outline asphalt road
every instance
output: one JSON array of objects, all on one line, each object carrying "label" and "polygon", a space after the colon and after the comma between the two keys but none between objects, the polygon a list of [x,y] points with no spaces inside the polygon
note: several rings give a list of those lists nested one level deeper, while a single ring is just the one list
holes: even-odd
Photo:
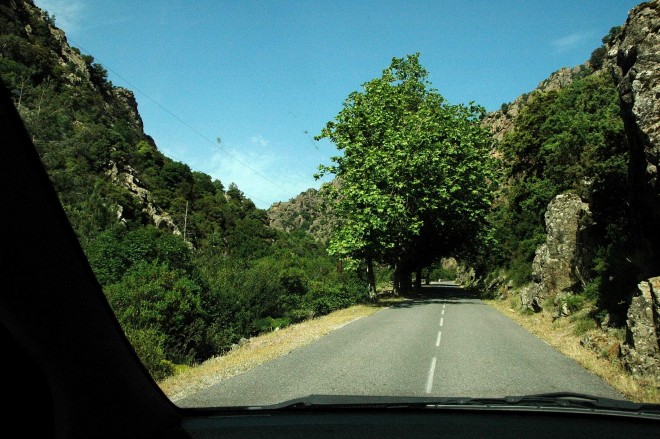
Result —
[{"label": "asphalt road", "polygon": [[381,311],[353,322],[306,346],[245,373],[223,381],[177,402],[181,407],[267,405],[310,395],[447,396],[492,397],[563,391],[577,392],[619,399],[624,397],[598,377],[554,349],[475,297],[450,283],[425,287],[417,299]]}]

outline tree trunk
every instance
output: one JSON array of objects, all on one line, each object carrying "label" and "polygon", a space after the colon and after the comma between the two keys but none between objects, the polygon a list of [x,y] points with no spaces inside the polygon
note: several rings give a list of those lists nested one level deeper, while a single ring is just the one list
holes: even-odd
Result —
[{"label": "tree trunk", "polygon": [[411,284],[411,272],[409,269],[405,268],[401,268],[400,271],[400,292],[403,296],[409,292]]},{"label": "tree trunk", "polygon": [[422,283],[422,269],[420,268],[418,268],[416,272],[415,281],[415,289],[418,293],[419,292],[421,291]]},{"label": "tree trunk", "polygon": [[398,296],[399,295],[401,294],[401,272],[400,265],[396,264],[394,268],[393,283],[393,289],[394,295]]},{"label": "tree trunk", "polygon": [[375,276],[373,266],[373,262],[371,257],[367,257],[366,261],[367,271],[368,293],[370,301],[376,301],[377,295],[375,281]]}]

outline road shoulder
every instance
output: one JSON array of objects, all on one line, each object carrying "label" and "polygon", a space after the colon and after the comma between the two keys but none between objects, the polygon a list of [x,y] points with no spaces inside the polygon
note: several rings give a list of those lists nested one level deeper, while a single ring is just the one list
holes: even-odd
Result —
[{"label": "road shoulder", "polygon": [[253,337],[225,354],[221,356],[215,357],[158,382],[159,386],[168,397],[174,402],[184,398],[202,389],[213,385],[223,380],[248,371],[266,362],[287,354],[296,349],[309,344],[333,331],[361,318],[372,314],[388,306],[388,301],[379,304],[369,305],[358,305],[336,311],[324,316],[309,320],[275,331]]},{"label": "road shoulder", "polygon": [[552,316],[545,312],[526,315],[512,309],[508,301],[498,300],[483,300],[483,302],[494,308],[504,315],[558,351],[577,362],[586,369],[597,375],[632,401],[660,403],[660,394],[657,389],[650,388],[642,383],[638,383],[623,370],[621,365],[607,357],[600,356],[592,350],[585,347],[581,344],[581,338],[573,333],[573,327],[567,319],[558,319],[553,321]]}]

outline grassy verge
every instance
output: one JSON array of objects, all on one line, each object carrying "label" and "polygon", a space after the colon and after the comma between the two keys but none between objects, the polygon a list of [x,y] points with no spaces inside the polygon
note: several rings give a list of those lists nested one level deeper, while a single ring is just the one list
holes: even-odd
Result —
[{"label": "grassy verge", "polygon": [[170,399],[175,402],[201,389],[212,385],[222,380],[247,371],[265,362],[287,354],[293,350],[308,344],[337,329],[353,321],[371,314],[399,299],[393,298],[381,300],[378,304],[370,305],[359,305],[336,311],[324,316],[289,326],[283,329],[253,337],[244,344],[233,349],[224,355],[210,359],[199,365],[185,368],[180,368],[174,376],[169,377],[158,383],[161,388]]},{"label": "grassy verge", "polygon": [[[629,399],[638,402],[660,403],[660,393],[656,382],[635,380],[623,369],[615,355],[607,355],[606,350],[600,355],[596,352],[581,345],[581,337],[575,333],[583,333],[580,329],[581,319],[560,318],[553,322],[552,316],[546,312],[527,314],[522,314],[516,310],[508,300],[484,300],[484,302],[492,306],[559,351],[576,361],[584,367],[599,376]],[[596,336],[603,337],[603,331],[591,329]],[[609,340],[604,345],[611,343],[616,343],[616,337],[610,336]]]}]

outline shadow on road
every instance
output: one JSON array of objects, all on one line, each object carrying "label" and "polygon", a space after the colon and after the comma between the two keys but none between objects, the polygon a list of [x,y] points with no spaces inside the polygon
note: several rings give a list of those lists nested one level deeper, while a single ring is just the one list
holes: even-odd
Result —
[{"label": "shadow on road", "polygon": [[419,305],[431,303],[473,304],[482,304],[479,300],[479,296],[477,293],[464,289],[452,282],[442,282],[423,286],[421,291],[408,293],[405,301],[394,304],[390,307],[394,309],[401,308],[410,308]]}]

